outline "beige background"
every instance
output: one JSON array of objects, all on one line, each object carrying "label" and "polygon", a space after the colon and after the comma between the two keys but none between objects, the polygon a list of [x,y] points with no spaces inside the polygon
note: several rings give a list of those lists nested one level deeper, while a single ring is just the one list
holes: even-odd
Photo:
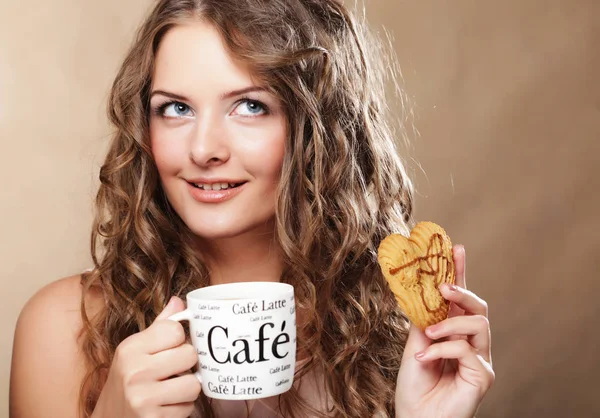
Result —
[{"label": "beige background", "polygon": [[[597,327],[599,284],[600,140],[600,2],[595,0],[515,0],[499,1],[369,0],[366,8],[370,20],[379,30],[382,24],[392,33],[419,133],[406,155],[418,189],[416,218],[434,220],[446,227],[455,242],[467,245],[469,286],[490,303],[497,382],[482,406],[480,417],[587,417],[600,413],[597,379],[600,369],[595,355],[600,347],[600,334]],[[22,305],[37,289],[52,280],[81,271],[90,265],[88,238],[97,172],[109,131],[103,110],[110,82],[149,0],[56,1],[38,0],[23,2],[0,0],[0,177],[3,183],[0,205],[0,363],[0,416],[7,416],[8,384],[13,328]]]}]

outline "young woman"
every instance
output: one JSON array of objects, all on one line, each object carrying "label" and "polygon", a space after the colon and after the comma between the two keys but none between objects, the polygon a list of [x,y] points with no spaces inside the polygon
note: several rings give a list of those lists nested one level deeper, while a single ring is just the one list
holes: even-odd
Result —
[{"label": "young woman", "polygon": [[[411,226],[412,193],[386,120],[383,82],[387,69],[363,28],[337,0],[160,0],[144,23],[113,84],[108,111],[116,130],[101,172],[92,240],[93,270],[55,282],[38,292],[23,309],[16,330],[11,381],[11,417],[218,417],[472,417],[495,378],[491,366],[490,335],[486,303],[464,287],[464,248],[454,248],[458,286],[439,289],[453,303],[450,318],[423,332],[409,325],[381,274],[376,259],[378,243],[393,232],[408,233]],[[282,281],[295,286],[298,314],[298,362],[294,388],[278,397],[249,401],[217,401],[206,397],[192,374],[183,373],[196,366],[197,357],[180,324],[165,318],[185,308],[180,297],[192,289],[215,284],[244,281]]]}]

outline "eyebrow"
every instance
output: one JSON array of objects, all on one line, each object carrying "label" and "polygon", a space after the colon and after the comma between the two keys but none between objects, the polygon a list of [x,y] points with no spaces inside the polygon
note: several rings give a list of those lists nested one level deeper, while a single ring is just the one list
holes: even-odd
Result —
[{"label": "eyebrow", "polygon": [[[261,87],[255,86],[252,86],[232,91],[219,95],[222,100],[249,93],[250,92],[262,92],[267,90]],[[150,100],[154,95],[162,95],[176,100],[189,102],[190,101],[187,97],[170,92],[165,91],[161,90],[153,90],[150,96]]]}]

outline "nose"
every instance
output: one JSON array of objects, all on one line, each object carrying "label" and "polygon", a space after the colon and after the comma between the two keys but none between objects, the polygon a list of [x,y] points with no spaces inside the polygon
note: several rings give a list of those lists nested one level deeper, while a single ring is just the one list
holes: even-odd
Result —
[{"label": "nose", "polygon": [[216,118],[206,114],[199,122],[192,137],[189,156],[192,161],[199,166],[206,167],[218,165],[222,164],[228,160],[230,156],[230,152],[225,130],[221,123]]}]

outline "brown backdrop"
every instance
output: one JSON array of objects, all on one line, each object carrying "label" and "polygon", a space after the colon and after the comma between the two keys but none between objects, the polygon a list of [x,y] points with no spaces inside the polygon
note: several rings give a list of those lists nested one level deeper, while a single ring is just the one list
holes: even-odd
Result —
[{"label": "brown backdrop", "polygon": [[[416,218],[433,220],[445,226],[455,242],[467,245],[469,287],[489,301],[497,382],[482,407],[480,417],[589,417],[600,413],[597,378],[600,369],[595,356],[600,340],[594,318],[598,313],[599,238],[600,89],[597,78],[600,73],[600,2],[593,0],[509,0],[505,1],[371,0],[366,3],[368,18],[379,31],[383,24],[392,34],[419,135],[411,135],[412,145],[405,155],[418,190]],[[6,416],[11,339],[19,309],[37,288],[51,281],[89,266],[88,245],[91,200],[108,130],[103,113],[108,86],[148,0],[86,2],[71,0],[16,2],[0,0],[0,121],[2,197],[0,201],[0,290],[4,298],[1,308],[0,416]]]}]

